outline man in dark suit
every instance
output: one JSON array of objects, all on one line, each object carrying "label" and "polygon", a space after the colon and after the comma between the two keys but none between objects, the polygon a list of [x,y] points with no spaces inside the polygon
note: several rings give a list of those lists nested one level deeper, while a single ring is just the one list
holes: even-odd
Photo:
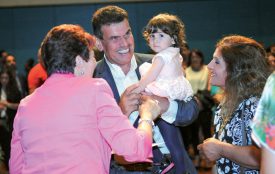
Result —
[{"label": "man in dark suit", "polygon": [[[140,78],[138,68],[141,63],[151,61],[152,56],[143,54],[134,53],[134,40],[128,20],[128,13],[123,9],[116,6],[107,6],[97,10],[94,14],[92,19],[93,29],[97,39],[97,44],[98,48],[104,51],[104,57],[97,65],[94,76],[96,77],[103,78],[108,82],[112,89],[116,100],[122,111],[134,125],[137,125],[139,118],[137,110],[139,105],[140,95],[132,92],[137,86],[136,84]],[[189,124],[198,117],[198,107],[196,101],[193,99],[187,102],[181,101],[170,101],[166,98],[151,96],[158,101],[162,111],[160,118],[155,121],[156,125],[154,129],[154,141],[156,142],[157,146],[153,148],[153,162],[154,160],[153,172],[143,167],[148,165],[141,163],[129,164],[120,160],[113,162],[112,161],[110,173],[153,173],[151,172],[159,173],[163,170],[173,167],[170,171],[171,172],[178,174],[186,172],[192,173],[196,173],[195,169],[184,148],[179,129],[175,126],[181,126]],[[177,151],[179,155],[169,156],[171,150]],[[170,127],[174,127],[171,132],[166,133],[166,127]],[[170,165],[174,163],[176,167]],[[182,165],[176,165],[180,163]]]}]

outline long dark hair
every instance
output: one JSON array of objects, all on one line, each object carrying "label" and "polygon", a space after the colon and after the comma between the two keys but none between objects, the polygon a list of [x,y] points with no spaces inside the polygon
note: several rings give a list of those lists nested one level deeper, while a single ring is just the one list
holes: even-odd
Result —
[{"label": "long dark hair", "polygon": [[223,58],[226,64],[227,78],[226,76],[225,84],[224,97],[222,111],[222,115],[226,116],[230,116],[234,111],[240,102],[252,96],[260,97],[264,87],[266,81],[270,73],[265,59],[266,53],[262,45],[257,42],[253,39],[242,36],[237,35],[233,35],[222,38],[217,44],[216,48],[220,49]]},{"label": "long dark hair", "polygon": [[[0,76],[1,78],[2,74],[7,74],[9,79],[7,84],[5,90],[7,96],[7,100],[8,102],[17,103],[21,100],[21,94],[19,90],[15,79],[13,75],[12,74],[12,70],[7,67],[4,67],[0,72]],[[0,89],[4,88],[3,87],[1,83],[0,84]]]}]

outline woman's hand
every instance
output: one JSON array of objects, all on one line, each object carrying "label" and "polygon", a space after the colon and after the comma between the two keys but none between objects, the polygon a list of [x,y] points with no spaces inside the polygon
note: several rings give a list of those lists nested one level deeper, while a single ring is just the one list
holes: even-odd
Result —
[{"label": "woman's hand", "polygon": [[215,161],[222,157],[222,142],[214,138],[209,138],[205,140],[204,140],[202,144],[198,145],[198,147],[197,148],[202,156],[205,157],[206,160],[211,161]]},{"label": "woman's hand", "polygon": [[160,113],[161,114],[165,113],[168,109],[170,104],[169,100],[165,97],[162,97],[150,94],[144,92],[141,94],[143,94],[141,98],[141,100],[143,100],[149,98],[158,102],[158,106],[159,105],[161,110]]},{"label": "woman's hand", "polygon": [[159,116],[161,112],[161,107],[160,109],[159,103],[158,101],[150,98],[151,97],[146,96],[142,96],[141,100],[142,102],[142,103],[139,108],[139,112],[141,119],[147,119],[154,120]]}]

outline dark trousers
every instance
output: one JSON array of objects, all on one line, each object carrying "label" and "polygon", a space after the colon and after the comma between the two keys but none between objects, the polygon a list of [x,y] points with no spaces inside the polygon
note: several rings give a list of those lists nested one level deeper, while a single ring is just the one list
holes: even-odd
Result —
[{"label": "dark trousers", "polygon": [[[181,174],[187,171],[186,170],[186,169],[184,161],[184,156],[183,151],[185,150],[184,147],[181,135],[179,128],[174,125],[168,123],[160,119],[155,124],[158,125],[158,126],[162,135],[166,145],[170,152],[171,158],[175,166],[175,174]],[[153,151],[154,155],[154,162],[160,162],[160,161],[163,157],[157,152],[158,148]]]},{"label": "dark trousers", "polygon": [[191,145],[192,145],[194,151],[194,155],[198,155],[199,153],[197,149],[197,146],[201,143],[199,137],[199,130],[201,126],[202,130],[203,138],[206,139],[211,137],[212,113],[212,111],[210,110],[203,110],[199,112],[199,114],[198,119],[191,124],[191,125],[184,127],[181,128],[181,131],[182,137],[185,143],[185,147],[187,151],[190,144]]},{"label": "dark trousers", "polygon": [[114,159],[112,159],[110,165],[110,174],[151,174],[152,164],[148,163],[137,163],[126,165],[121,165],[117,163]]}]

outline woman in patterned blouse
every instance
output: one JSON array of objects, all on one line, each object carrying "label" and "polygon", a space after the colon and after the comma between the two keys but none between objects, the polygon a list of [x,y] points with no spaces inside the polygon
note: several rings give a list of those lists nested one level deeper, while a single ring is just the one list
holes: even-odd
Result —
[{"label": "woman in patterned blouse", "polygon": [[225,37],[218,42],[213,56],[213,60],[209,63],[208,67],[211,73],[210,84],[223,88],[224,92],[224,96],[220,105],[216,110],[214,122],[215,130],[213,138],[206,139],[203,143],[198,146],[200,152],[208,161],[216,161],[217,171],[219,174],[228,173],[234,173],[259,174],[260,155],[260,151],[253,143],[251,137],[251,130],[250,123],[254,116],[258,101],[263,89],[269,73],[265,59],[266,54],[264,48],[254,40],[243,36],[234,35]]}]

